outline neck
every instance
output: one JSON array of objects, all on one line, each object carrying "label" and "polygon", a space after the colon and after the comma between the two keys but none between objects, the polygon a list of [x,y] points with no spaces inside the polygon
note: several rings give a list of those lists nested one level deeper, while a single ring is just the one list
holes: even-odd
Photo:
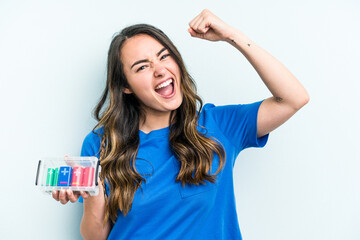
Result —
[{"label": "neck", "polygon": [[165,128],[169,126],[169,121],[171,112],[166,112],[162,113],[156,112],[158,113],[151,113],[147,112],[145,122],[144,121],[140,121],[140,125],[139,128],[142,132],[147,133],[151,132],[151,131],[160,129]]}]

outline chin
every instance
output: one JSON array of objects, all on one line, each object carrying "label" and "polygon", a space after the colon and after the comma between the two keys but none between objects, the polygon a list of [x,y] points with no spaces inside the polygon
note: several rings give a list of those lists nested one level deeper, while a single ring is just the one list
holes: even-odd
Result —
[{"label": "chin", "polygon": [[178,109],[181,105],[183,101],[182,95],[181,98],[177,100],[175,104],[174,103],[174,107],[173,110],[174,110]]}]

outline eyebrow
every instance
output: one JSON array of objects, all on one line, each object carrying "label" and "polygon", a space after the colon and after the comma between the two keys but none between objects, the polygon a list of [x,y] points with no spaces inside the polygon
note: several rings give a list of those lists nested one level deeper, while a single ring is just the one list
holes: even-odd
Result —
[{"label": "eyebrow", "polygon": [[[149,62],[149,60],[145,59],[137,61],[131,66],[130,70],[131,69],[135,66],[135,65],[146,62]],[[165,47],[161,49],[156,55],[158,57],[163,51],[167,50]]]}]

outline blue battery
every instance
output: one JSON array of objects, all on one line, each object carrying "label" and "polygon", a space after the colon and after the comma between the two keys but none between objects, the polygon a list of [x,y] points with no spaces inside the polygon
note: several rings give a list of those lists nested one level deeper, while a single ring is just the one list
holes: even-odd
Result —
[{"label": "blue battery", "polygon": [[58,186],[69,186],[71,185],[72,173],[72,168],[68,166],[64,166],[66,167],[60,167],[59,171],[58,180]]}]

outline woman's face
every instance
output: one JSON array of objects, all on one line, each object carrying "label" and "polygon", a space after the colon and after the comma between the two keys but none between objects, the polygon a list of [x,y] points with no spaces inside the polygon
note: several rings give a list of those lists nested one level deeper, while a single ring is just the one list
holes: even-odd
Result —
[{"label": "woman's face", "polygon": [[176,109],[181,105],[183,97],[180,86],[181,76],[179,67],[166,48],[156,40],[148,35],[144,34],[140,34],[126,40],[121,51],[121,60],[123,64],[124,73],[127,79],[130,88],[123,89],[125,94],[134,94],[140,101],[144,110],[146,115],[151,114],[170,114],[171,111]]}]

